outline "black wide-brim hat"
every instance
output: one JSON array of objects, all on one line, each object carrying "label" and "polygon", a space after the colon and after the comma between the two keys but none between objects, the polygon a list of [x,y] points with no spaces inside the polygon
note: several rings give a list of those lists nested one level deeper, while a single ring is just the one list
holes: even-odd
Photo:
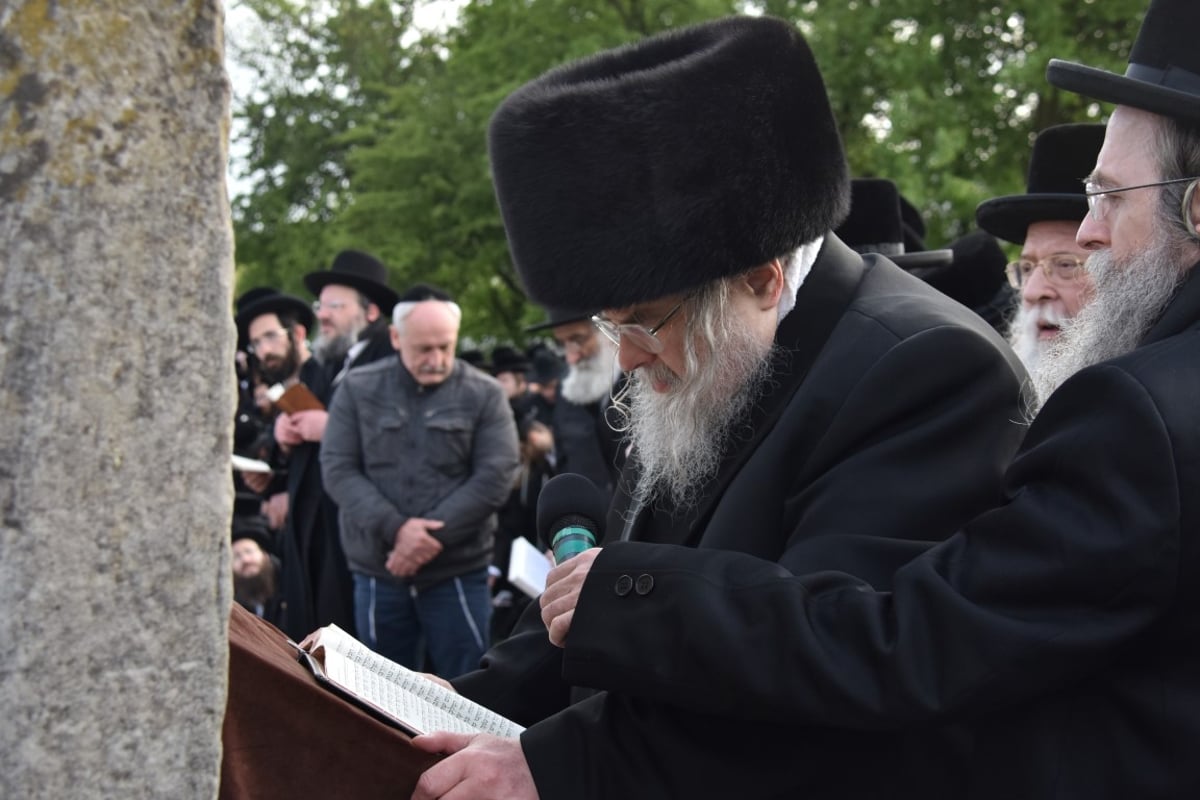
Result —
[{"label": "black wide-brim hat", "polygon": [[1195,0],[1152,0],[1132,47],[1126,72],[1121,75],[1076,63],[1052,58],[1047,69],[1047,79],[1052,85],[1093,99],[1131,107],[1177,119],[1189,125],[1200,125],[1200,50],[1195,41],[1200,28],[1200,3]]},{"label": "black wide-brim hat", "polygon": [[1084,192],[1083,179],[1093,171],[1104,137],[1105,125],[1085,123],[1053,126],[1042,131],[1035,140],[1029,165],[1026,194],[996,197],[983,202],[976,208],[976,221],[980,228],[1006,241],[1018,244],[1024,243],[1028,227],[1031,223],[1057,220],[1081,222],[1088,212],[1087,198]]},{"label": "black wide-brim hat", "polygon": [[270,313],[278,314],[290,312],[296,316],[298,322],[304,326],[307,332],[311,333],[315,322],[315,317],[309,304],[299,298],[281,293],[276,290],[265,287],[257,287],[247,291],[235,301],[235,322],[238,332],[238,349],[245,349],[248,343],[248,329],[253,320],[260,316]]},{"label": "black wide-brim hat", "polygon": [[547,317],[546,321],[525,328],[525,332],[534,333],[552,329],[559,326],[584,321],[589,321],[595,311],[587,312],[570,309],[554,307],[546,308]]},{"label": "black wide-brim hat", "polygon": [[[851,180],[849,214],[834,231],[836,236],[858,253],[881,253],[906,270],[949,265],[953,260],[953,253],[948,249],[927,251],[916,235],[917,225],[923,226],[916,208],[903,197],[895,183],[887,178],[858,177]],[[909,249],[913,246],[921,248],[913,252]],[[915,214],[915,219],[905,219]]]},{"label": "black wide-brim hat", "polygon": [[349,287],[361,293],[378,306],[382,314],[388,316],[398,300],[398,294],[387,285],[388,277],[386,267],[380,261],[369,254],[353,250],[343,250],[336,255],[329,270],[308,273],[303,278],[305,285],[316,297],[326,285],[341,285]]},{"label": "black wide-brim hat", "polygon": [[793,25],[776,17],[729,17],[668,32],[552,70],[513,92],[501,103],[490,121],[488,141],[495,190],[514,264],[530,297],[544,306],[619,308],[685,291],[759,266],[823,235],[840,221],[847,209],[848,173],[840,138],[819,69],[805,40]]},{"label": "black wide-brim hat", "polygon": [[528,357],[523,353],[510,346],[501,345],[494,348],[491,354],[491,359],[489,371],[494,375],[498,375],[504,372],[523,374],[529,373],[532,368],[532,364]]}]

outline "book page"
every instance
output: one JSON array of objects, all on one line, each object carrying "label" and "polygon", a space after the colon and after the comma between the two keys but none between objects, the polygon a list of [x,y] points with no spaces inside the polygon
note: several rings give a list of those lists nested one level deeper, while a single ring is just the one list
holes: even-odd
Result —
[{"label": "book page", "polygon": [[478,704],[425,678],[421,675],[377,654],[336,626],[330,625],[322,630],[318,645],[325,648],[324,670],[328,678],[400,721],[417,733],[444,731],[473,734],[482,732],[505,737],[516,737],[523,731],[522,727]]}]

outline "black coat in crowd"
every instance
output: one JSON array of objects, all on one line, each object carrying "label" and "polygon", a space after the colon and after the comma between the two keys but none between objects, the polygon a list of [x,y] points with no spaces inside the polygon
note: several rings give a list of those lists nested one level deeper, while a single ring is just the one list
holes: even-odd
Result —
[{"label": "black coat in crowd", "polygon": [[[849,573],[882,590],[893,588],[895,571],[930,545],[921,537],[944,536],[999,500],[1001,476],[1025,430],[1021,420],[1024,372],[994,331],[973,314],[879,256],[858,256],[831,234],[775,336],[781,352],[773,381],[749,418],[749,436],[728,454],[697,508],[679,515],[668,509],[642,511],[626,531],[628,497],[619,495],[609,515],[604,548],[583,590],[564,652],[551,645],[538,614],[527,613],[510,639],[488,653],[483,669],[454,680],[459,691],[528,726],[521,744],[542,798],[689,797],[955,797],[964,784],[964,754],[970,742],[953,725],[906,732],[822,729],[757,706],[741,708],[740,696],[770,691],[764,682],[777,677],[803,684],[806,676],[778,654],[789,636],[777,595],[750,591],[762,574]],[[742,631],[716,644],[701,630]],[[634,452],[621,479],[626,486],[637,470]]]}]

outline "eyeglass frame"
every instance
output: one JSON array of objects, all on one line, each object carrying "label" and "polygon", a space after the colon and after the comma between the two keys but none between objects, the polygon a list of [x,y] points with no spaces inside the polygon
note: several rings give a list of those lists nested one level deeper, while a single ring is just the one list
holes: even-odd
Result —
[{"label": "eyeglass frame", "polygon": [[[1195,176],[1164,180],[1142,184],[1115,188],[1097,189],[1097,183],[1091,178],[1083,179],[1084,193],[1088,205],[1089,213],[1094,221],[1102,221],[1107,215],[1107,211],[1100,213],[1099,209],[1104,196],[1140,189],[1200,181],[1200,176]],[[1185,193],[1184,203],[1182,211],[1185,219],[1189,218],[1187,206],[1193,192],[1190,190]]]},{"label": "eyeglass frame", "polygon": [[597,314],[590,317],[591,322],[599,332],[620,348],[622,334],[631,339],[639,348],[653,355],[661,354],[666,346],[656,335],[684,306],[694,293],[688,293],[655,325],[650,327],[634,323],[619,324],[604,318]]},{"label": "eyeglass frame", "polygon": [[[1056,253],[1036,261],[1029,259],[1021,259],[1005,264],[1005,274],[1010,286],[1019,291],[1035,270],[1040,270],[1048,282],[1060,286],[1070,286],[1077,282],[1087,259],[1071,253]],[[1055,272],[1051,272],[1050,263],[1055,258],[1065,259],[1069,258],[1075,261],[1075,271],[1072,277],[1066,279],[1056,276]],[[1020,264],[1031,263],[1033,267],[1026,276],[1020,269]]]},{"label": "eyeglass frame", "polygon": [[249,340],[246,346],[246,352],[252,355],[256,355],[260,345],[265,341],[269,341],[273,343],[280,340],[290,340],[292,334],[285,326],[280,328],[265,332],[261,335],[253,339]]}]

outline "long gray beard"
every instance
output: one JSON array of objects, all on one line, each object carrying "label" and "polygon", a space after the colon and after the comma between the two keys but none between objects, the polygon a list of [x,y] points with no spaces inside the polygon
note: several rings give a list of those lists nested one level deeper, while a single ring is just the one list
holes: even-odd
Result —
[{"label": "long gray beard", "polygon": [[[732,327],[722,338],[710,346],[708,361],[681,381],[659,363],[647,370],[638,370],[630,377],[629,398],[631,409],[629,435],[640,470],[633,495],[637,501],[648,506],[656,500],[666,501],[678,510],[686,510],[700,501],[699,491],[714,476],[728,447],[741,435],[750,435],[746,415],[759,399],[772,374],[772,344],[762,345],[746,327]],[[651,386],[656,377],[672,384],[668,392],[656,393]]]},{"label": "long gray beard", "polygon": [[350,349],[357,340],[357,333],[353,334],[338,334],[331,337],[319,335],[313,343],[312,349],[314,357],[323,365],[333,364],[340,366],[344,361]]},{"label": "long gray beard", "polygon": [[614,365],[617,353],[616,346],[605,337],[597,333],[597,350],[590,358],[581,360],[571,367],[561,386],[562,396],[573,404],[586,405],[599,401],[610,393],[614,380]]},{"label": "long gray beard", "polygon": [[1094,292],[1091,299],[1073,319],[1066,322],[1062,330],[1032,372],[1032,379],[1041,406],[1064,381],[1084,368],[1132,351],[1155,323],[1182,283],[1186,271],[1180,266],[1186,257],[1180,247],[1166,236],[1159,235],[1157,244],[1122,263],[1115,260],[1109,250],[1095,252],[1087,260],[1087,269],[1094,281]]}]

